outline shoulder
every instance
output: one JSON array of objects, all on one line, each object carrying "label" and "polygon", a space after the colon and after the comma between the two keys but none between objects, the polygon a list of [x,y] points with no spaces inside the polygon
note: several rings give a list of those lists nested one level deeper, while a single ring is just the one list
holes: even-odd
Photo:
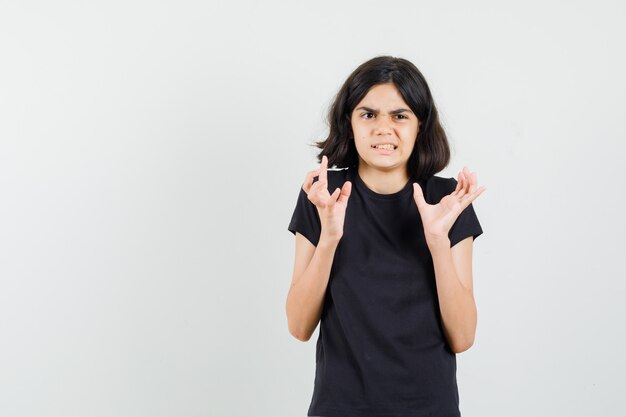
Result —
[{"label": "shoulder", "polygon": [[427,184],[436,189],[441,189],[448,190],[452,191],[456,187],[457,181],[454,177],[447,177],[449,178],[433,175],[427,180]]},{"label": "shoulder", "polygon": [[449,178],[434,175],[425,180],[425,197],[428,203],[433,204],[437,203],[445,196],[453,192],[457,185],[457,180],[452,177],[447,177]]}]

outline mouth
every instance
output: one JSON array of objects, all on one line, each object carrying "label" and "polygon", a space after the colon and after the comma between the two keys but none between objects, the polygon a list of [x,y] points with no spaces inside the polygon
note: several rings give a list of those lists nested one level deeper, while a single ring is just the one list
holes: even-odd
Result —
[{"label": "mouth", "polygon": [[383,147],[377,147],[377,145],[371,145],[370,148],[371,148],[378,151],[394,151],[399,148],[395,145],[391,143],[387,143],[383,145],[381,146]]},{"label": "mouth", "polygon": [[386,145],[382,147],[378,147],[373,145],[372,144],[371,149],[380,154],[390,154],[394,153],[398,146],[390,144],[386,144]]}]

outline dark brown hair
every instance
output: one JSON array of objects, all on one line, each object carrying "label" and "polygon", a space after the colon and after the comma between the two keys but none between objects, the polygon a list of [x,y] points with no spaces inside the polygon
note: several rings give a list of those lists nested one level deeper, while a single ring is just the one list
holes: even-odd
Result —
[{"label": "dark brown hair", "polygon": [[378,56],[363,63],[351,73],[335,97],[327,117],[329,132],[327,139],[313,144],[321,150],[317,156],[319,164],[324,154],[328,159],[328,167],[346,168],[344,167],[358,167],[358,157],[351,125],[351,114],[356,106],[373,86],[385,83],[393,83],[405,101],[421,123],[414,148],[408,160],[407,167],[408,175],[419,180],[427,178],[441,171],[448,165],[450,158],[450,150],[446,134],[440,123],[438,113],[426,81],[417,67],[406,59],[389,56]]}]

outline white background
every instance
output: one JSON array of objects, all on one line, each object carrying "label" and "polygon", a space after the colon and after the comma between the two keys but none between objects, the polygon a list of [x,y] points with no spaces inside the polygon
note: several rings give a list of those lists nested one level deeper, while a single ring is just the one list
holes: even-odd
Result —
[{"label": "white background", "polygon": [[462,416],[613,416],[623,411],[626,273],[624,259],[624,128],[626,9],[623,2],[425,2],[407,1],[285,2],[127,1],[0,1],[0,416],[305,416],[312,395],[317,331],[308,343],[298,342],[287,330],[285,303],[293,266],[294,236],[286,230],[305,173],[317,166],[311,142],[326,137],[325,115],[335,93],[352,70],[375,55],[391,55],[409,59],[423,72],[433,93],[452,146],[453,160],[439,176],[453,177],[466,164],[488,189],[473,204],[485,232],[474,245],[474,289],[479,313],[475,346],[456,357]]}]

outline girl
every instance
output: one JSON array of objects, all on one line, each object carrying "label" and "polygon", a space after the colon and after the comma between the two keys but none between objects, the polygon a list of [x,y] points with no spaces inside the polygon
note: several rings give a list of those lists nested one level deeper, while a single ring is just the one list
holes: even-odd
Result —
[{"label": "girl", "polygon": [[449,164],[450,152],[448,142],[426,81],[418,69],[406,59],[383,56],[364,62],[347,79],[337,95],[329,114],[330,133],[326,140],[318,142],[320,167],[306,174],[288,230],[297,236],[293,276],[286,303],[289,332],[300,341],[308,341],[320,321],[320,330],[316,348],[316,369],[313,395],[307,415],[330,417],[460,417],[455,354],[469,349],[474,341],[477,316],[472,283],[472,244],[483,232],[471,203],[487,188],[477,186],[477,175],[464,167],[457,179],[435,176]]}]

